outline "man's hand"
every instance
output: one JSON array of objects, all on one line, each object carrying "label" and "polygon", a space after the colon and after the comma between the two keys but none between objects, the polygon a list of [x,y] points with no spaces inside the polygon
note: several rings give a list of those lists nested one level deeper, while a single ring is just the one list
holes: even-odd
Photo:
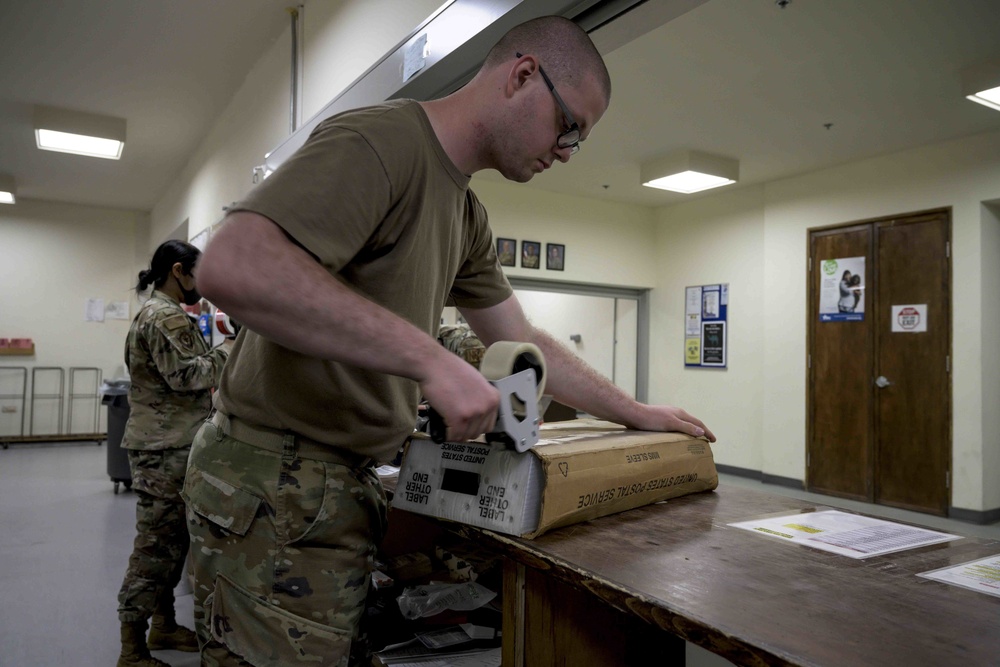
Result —
[{"label": "man's hand", "polygon": [[694,417],[681,408],[664,405],[644,405],[634,421],[627,426],[640,430],[681,432],[696,437],[706,436],[710,442],[715,442],[717,437],[706,427],[702,421]]},{"label": "man's hand", "polygon": [[428,365],[429,375],[419,381],[422,394],[433,409],[442,416],[447,426],[447,440],[458,442],[471,440],[494,429],[500,399],[499,392],[472,366],[459,357],[441,348],[441,354],[436,354],[432,364]]}]

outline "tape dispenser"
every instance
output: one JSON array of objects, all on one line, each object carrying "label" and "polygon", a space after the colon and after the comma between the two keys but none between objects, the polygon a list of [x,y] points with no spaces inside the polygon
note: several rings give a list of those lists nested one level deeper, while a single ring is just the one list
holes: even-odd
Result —
[{"label": "tape dispenser", "polygon": [[[543,354],[535,344],[521,342],[499,341],[488,347],[480,364],[480,372],[500,392],[500,403],[495,429],[485,434],[486,442],[501,444],[520,452],[526,451],[538,443],[540,422],[539,404],[544,390],[546,371]],[[429,414],[429,433],[433,442],[442,443],[446,440],[446,425],[442,417],[432,407]]]}]

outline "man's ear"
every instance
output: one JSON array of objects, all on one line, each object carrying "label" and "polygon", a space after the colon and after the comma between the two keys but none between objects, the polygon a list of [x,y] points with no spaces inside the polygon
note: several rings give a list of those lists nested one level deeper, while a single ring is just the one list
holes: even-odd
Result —
[{"label": "man's ear", "polygon": [[523,88],[532,74],[537,70],[537,60],[534,56],[526,55],[519,58],[513,65],[507,78],[506,89],[508,96],[512,95]]}]

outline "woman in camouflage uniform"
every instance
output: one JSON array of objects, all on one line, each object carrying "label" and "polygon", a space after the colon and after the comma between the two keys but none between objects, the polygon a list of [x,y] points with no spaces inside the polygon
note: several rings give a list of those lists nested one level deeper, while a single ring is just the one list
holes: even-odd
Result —
[{"label": "woman in camouflage uniform", "polygon": [[[175,622],[173,590],[182,575],[189,542],[185,521],[185,506],[180,496],[191,443],[200,425],[211,413],[211,389],[217,385],[232,342],[212,350],[180,304],[196,305],[200,300],[192,270],[201,253],[195,246],[179,241],[167,241],[155,251],[149,269],[140,272],[136,291],[138,295],[153,284],[153,292],[131,324],[124,356],[131,378],[129,400],[131,409],[122,444],[128,451],[134,491],[137,495],[137,534],[127,570],[118,598],[122,648],[118,666],[163,666],[168,664],[150,656],[149,650],[169,649],[193,652],[199,650],[195,634]],[[151,616],[152,624],[147,644],[146,629]]]}]

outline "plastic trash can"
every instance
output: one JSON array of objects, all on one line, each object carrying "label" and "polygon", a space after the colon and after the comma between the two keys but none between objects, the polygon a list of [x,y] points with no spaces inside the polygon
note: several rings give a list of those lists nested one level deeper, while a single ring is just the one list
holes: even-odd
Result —
[{"label": "plastic trash can", "polygon": [[130,413],[130,406],[128,400],[129,381],[110,381],[103,384],[101,391],[102,395],[102,404],[107,406],[107,473],[114,485],[114,494],[118,493],[120,484],[124,484],[126,489],[131,489],[132,480],[127,450],[121,447],[125,429]]}]

